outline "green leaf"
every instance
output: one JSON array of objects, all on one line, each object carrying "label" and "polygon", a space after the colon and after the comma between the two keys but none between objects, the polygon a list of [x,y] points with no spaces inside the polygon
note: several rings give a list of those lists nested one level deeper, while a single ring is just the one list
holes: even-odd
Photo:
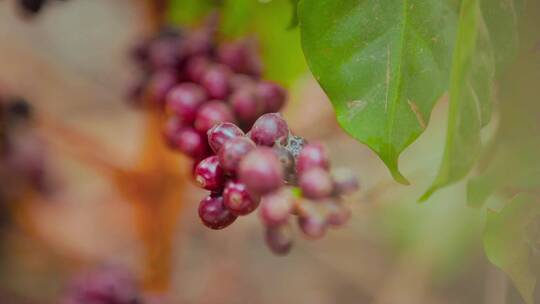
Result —
[{"label": "green leaf", "polygon": [[355,138],[366,144],[379,155],[397,181],[406,184],[408,180],[399,172],[398,161],[400,153],[418,137],[427,126],[433,106],[447,88],[457,18],[454,8],[447,1],[433,0],[375,0],[355,1],[333,0],[301,0],[299,6],[299,16],[303,49],[311,70],[332,101],[340,125]]},{"label": "green leaf", "polygon": [[297,27],[299,22],[298,15],[298,6],[299,0],[290,0],[290,2],[292,6],[292,15],[291,20],[289,24],[289,29],[293,29]]},{"label": "green leaf", "polygon": [[512,199],[500,213],[489,211],[486,224],[486,229],[484,235],[484,248],[489,261],[507,273],[524,299],[529,304],[533,304],[533,297],[536,280],[529,257],[530,251],[530,246],[528,242],[528,233],[527,229],[537,218],[540,214],[540,205],[538,201],[529,196],[521,194]]},{"label": "green leaf", "polygon": [[436,190],[455,182],[466,176],[474,165],[481,150],[481,144],[480,131],[490,120],[494,87],[495,67],[495,60],[487,28],[483,18],[479,0],[464,0],[461,5],[459,27],[455,47],[450,86],[450,101],[446,145],[442,163],[439,172],[432,185],[420,199],[422,201],[426,200]]},{"label": "green leaf", "polygon": [[257,1],[253,9],[249,26],[246,26],[246,32],[251,32],[258,39],[265,67],[265,77],[291,86],[299,77],[307,72],[307,66],[301,46],[300,41],[300,32],[298,28],[294,29],[286,29],[290,20],[290,5],[289,0],[274,0],[267,3]]},{"label": "green leaf", "polygon": [[222,12],[223,20],[221,29],[224,35],[228,37],[232,37],[239,36],[245,33],[249,26],[252,17],[256,2],[252,0],[226,0],[223,5]]},{"label": "green leaf", "polygon": [[540,153],[540,125],[537,120],[540,115],[540,105],[537,101],[540,94],[540,68],[540,52],[534,51],[538,46],[538,33],[535,29],[540,28],[540,2],[528,2],[526,7],[521,14],[518,51],[518,55],[510,65],[506,65],[505,73],[500,78],[498,89],[499,118],[500,123],[493,144],[485,148],[484,154],[488,156],[478,175],[473,177],[468,183],[468,201],[471,206],[480,207],[493,192],[502,191],[507,194],[525,191],[537,191],[540,187],[540,163],[537,158]]}]

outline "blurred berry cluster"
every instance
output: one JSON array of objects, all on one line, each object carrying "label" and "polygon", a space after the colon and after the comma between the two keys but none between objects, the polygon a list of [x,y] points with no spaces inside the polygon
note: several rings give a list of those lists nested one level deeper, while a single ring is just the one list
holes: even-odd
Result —
[{"label": "blurred berry cluster", "polygon": [[0,186],[0,208],[6,207],[8,203],[20,200],[24,195],[30,192],[38,192],[45,193],[49,188],[49,181],[47,178],[47,166],[46,155],[43,142],[32,127],[32,112],[28,103],[24,100],[20,98],[13,98],[0,95]]},{"label": "blurred berry cluster", "polygon": [[104,268],[89,273],[85,273],[75,278],[67,289],[63,298],[60,304],[142,304],[144,302],[140,294],[139,287],[132,274],[121,269],[113,268]]},{"label": "blurred berry cluster", "polygon": [[[39,13],[47,2],[49,2],[52,0],[46,1],[48,0],[17,0],[20,8],[23,13],[28,16],[33,16]],[[55,0],[58,1],[66,1],[64,0]]]},{"label": "blurred berry cluster", "polygon": [[354,176],[345,172],[331,173],[326,149],[318,143],[309,144],[302,138],[293,134],[279,112],[286,102],[287,91],[276,83],[261,79],[262,66],[254,43],[248,39],[227,43],[217,43],[214,23],[192,31],[165,30],[136,48],[132,54],[145,76],[130,93],[131,100],[139,106],[154,108],[164,112],[169,117],[163,131],[168,146],[194,159],[193,175],[198,185],[211,193],[199,203],[199,216],[206,226],[213,229],[223,229],[235,221],[238,216],[244,216],[254,211],[261,204],[260,212],[266,231],[267,244],[276,254],[287,254],[292,244],[289,224],[291,214],[297,217],[299,226],[304,235],[310,238],[319,238],[323,236],[327,228],[343,225],[349,218],[350,212],[342,203],[341,196],[355,191],[358,185]]}]

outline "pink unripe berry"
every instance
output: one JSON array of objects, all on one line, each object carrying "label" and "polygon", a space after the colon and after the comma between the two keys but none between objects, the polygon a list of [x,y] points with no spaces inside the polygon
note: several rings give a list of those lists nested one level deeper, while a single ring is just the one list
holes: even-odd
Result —
[{"label": "pink unripe berry", "polygon": [[297,158],[296,167],[297,173],[301,174],[309,169],[317,167],[325,170],[329,170],[329,160],[327,152],[325,148],[322,144],[318,143],[311,143],[304,146]]},{"label": "pink unripe berry", "polygon": [[267,245],[272,252],[277,255],[285,255],[289,253],[292,247],[293,241],[292,233],[290,225],[286,224],[276,226],[270,226],[266,227],[265,234],[265,240]]},{"label": "pink unripe berry", "polygon": [[237,217],[230,211],[226,208],[223,201],[223,197],[219,196],[214,197],[210,196],[206,196],[200,203],[198,211],[200,219],[201,219],[204,225],[211,229],[217,230],[222,229],[228,226],[234,222]]},{"label": "pink unripe berry", "polygon": [[337,195],[346,195],[351,194],[359,190],[359,184],[358,180],[354,174],[350,170],[342,169],[334,171],[333,175],[335,191]]},{"label": "pink unripe berry", "polygon": [[268,226],[277,226],[286,223],[294,207],[294,199],[289,188],[284,188],[276,192],[263,196],[261,203],[260,212],[260,216],[263,223]]},{"label": "pink unripe berry", "polygon": [[298,218],[298,224],[300,229],[307,238],[314,239],[319,239],[323,237],[326,233],[327,225],[326,219],[319,209],[314,207],[311,202],[303,201],[302,209]]},{"label": "pink unripe berry", "polygon": [[271,148],[262,147],[258,147],[247,154],[245,157],[240,163],[238,172],[240,181],[246,185],[250,193],[261,195],[269,193],[278,189],[283,185],[283,170],[278,158]]},{"label": "pink unripe berry", "polygon": [[286,142],[289,134],[289,130],[288,126],[286,122],[279,113],[269,113],[261,116],[254,124],[252,128],[249,133],[250,138],[258,145],[272,146],[278,141]]},{"label": "pink unripe berry", "polygon": [[218,157],[214,155],[207,158],[203,160],[199,163],[195,169],[195,179],[199,186],[204,189],[215,192],[223,189],[225,180],[224,172],[219,165]]},{"label": "pink unripe berry", "polygon": [[329,226],[334,227],[341,227],[347,223],[351,216],[351,210],[344,206],[344,205],[334,201],[329,201],[324,203],[326,222]]},{"label": "pink unripe berry", "polygon": [[317,200],[328,197],[333,193],[333,182],[328,172],[321,168],[314,167],[304,172],[300,175],[299,181],[299,185],[302,191],[304,197]]}]

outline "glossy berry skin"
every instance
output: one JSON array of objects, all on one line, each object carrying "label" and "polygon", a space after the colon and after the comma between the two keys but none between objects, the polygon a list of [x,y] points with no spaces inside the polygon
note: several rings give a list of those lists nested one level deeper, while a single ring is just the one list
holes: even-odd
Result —
[{"label": "glossy berry skin", "polygon": [[224,188],[225,178],[224,173],[222,169],[219,165],[218,157],[214,155],[207,158],[201,161],[197,166],[194,173],[197,184],[202,188],[214,192],[220,191]]},{"label": "glossy berry skin", "polygon": [[165,104],[165,100],[167,95],[172,88],[177,84],[178,80],[178,76],[175,72],[168,70],[162,70],[155,73],[150,80],[149,85],[148,91],[153,105],[161,107]]},{"label": "glossy berry skin", "polygon": [[223,192],[224,203],[227,208],[234,214],[238,216],[243,216],[249,214],[255,210],[259,205],[260,199],[249,194],[244,184],[237,182],[232,181],[228,182]]},{"label": "glossy berry skin", "polygon": [[238,175],[241,182],[245,184],[250,192],[256,195],[264,195],[279,189],[283,184],[283,171],[278,158],[271,148],[262,147],[258,147],[246,155],[239,164]]},{"label": "glossy berry skin", "polygon": [[243,123],[247,125],[252,125],[257,119],[260,115],[264,113],[265,106],[261,99],[259,99],[253,90],[249,88],[243,88],[236,91],[231,97],[229,101],[234,112],[239,120]]},{"label": "glossy berry skin", "polygon": [[202,105],[197,113],[194,124],[195,129],[201,133],[205,133],[215,125],[215,124],[223,122],[234,122],[234,117],[232,112],[228,106],[224,103],[220,101],[212,101]]},{"label": "glossy berry skin", "polygon": [[292,247],[293,243],[292,232],[290,226],[286,224],[281,225],[277,226],[266,227],[265,234],[265,240],[268,247],[274,254],[279,255],[287,255],[290,251]]},{"label": "glossy berry skin", "polygon": [[300,175],[299,181],[299,185],[302,191],[304,197],[316,200],[328,197],[332,195],[334,188],[333,182],[328,172],[321,168],[314,167],[304,172]]},{"label": "glossy berry skin", "polygon": [[201,84],[206,90],[210,98],[223,100],[227,98],[230,92],[230,85],[229,81],[231,76],[231,72],[226,66],[220,65],[215,65],[208,68],[204,74],[201,80]]},{"label": "glossy berry skin", "polygon": [[283,107],[285,103],[287,98],[287,94],[285,89],[281,86],[275,83],[267,81],[262,81],[257,83],[255,91],[257,95],[265,105],[265,112],[279,112]]},{"label": "glossy berry skin", "polygon": [[327,152],[324,146],[318,143],[311,143],[304,146],[297,158],[296,167],[297,173],[301,175],[304,172],[312,168],[316,167],[321,168],[325,170],[329,170],[329,160]]},{"label": "glossy berry skin", "polygon": [[249,133],[250,138],[258,145],[268,146],[272,146],[278,141],[282,141],[286,142],[289,134],[289,130],[288,126],[286,122],[279,113],[268,113],[263,115],[257,119]]},{"label": "glossy berry skin", "polygon": [[210,146],[215,153],[218,153],[225,142],[235,137],[239,136],[243,136],[245,135],[243,131],[233,123],[225,122],[221,122],[223,123],[218,123],[213,126],[207,133],[208,137],[208,142]]},{"label": "glossy berry skin", "polygon": [[239,165],[241,161],[248,153],[256,148],[256,145],[249,138],[245,137],[235,137],[225,142],[218,154],[220,164],[223,169],[228,173],[234,175],[238,171]]},{"label": "glossy berry skin", "polygon": [[205,102],[207,97],[205,92],[202,87],[193,83],[182,83],[172,88],[168,94],[166,100],[166,109],[168,113],[177,116],[185,125],[191,124],[194,122],[197,112],[201,105]]},{"label": "glossy berry skin", "polygon": [[222,196],[206,196],[200,203],[198,211],[199,216],[204,225],[211,229],[218,230],[222,229],[228,226],[234,222],[237,217],[230,211],[225,207]]},{"label": "glossy berry skin", "polygon": [[278,226],[283,224],[287,222],[289,218],[290,214],[293,210],[294,204],[294,199],[291,194],[290,189],[283,189],[265,196],[264,195],[261,202],[260,213],[260,217],[263,223],[267,226]]}]

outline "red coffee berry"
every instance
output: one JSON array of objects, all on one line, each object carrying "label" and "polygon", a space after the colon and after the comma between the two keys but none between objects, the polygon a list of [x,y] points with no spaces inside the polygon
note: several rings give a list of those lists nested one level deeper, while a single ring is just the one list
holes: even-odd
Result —
[{"label": "red coffee berry", "polygon": [[267,226],[278,226],[286,223],[293,209],[294,205],[294,199],[289,188],[284,188],[280,190],[262,197],[260,211],[260,217],[263,223]]},{"label": "red coffee berry", "polygon": [[168,70],[161,70],[153,74],[150,80],[149,85],[148,91],[153,104],[160,107],[164,105],[166,97],[170,90],[175,86],[178,81],[178,76],[175,72]]},{"label": "red coffee berry", "polygon": [[256,80],[251,77],[247,75],[241,74],[235,74],[230,78],[230,83],[232,91],[236,91],[242,89],[248,88],[250,87],[254,87],[256,83]]},{"label": "red coffee berry", "polygon": [[189,59],[186,64],[185,70],[187,76],[191,81],[195,82],[200,83],[204,75],[211,65],[211,61],[205,56],[198,56]]},{"label": "red coffee berry", "polygon": [[152,68],[156,70],[169,68],[173,69],[178,67],[180,63],[183,59],[183,55],[181,51],[182,46],[180,42],[176,39],[170,38],[164,38],[155,40],[149,47],[149,60]]},{"label": "red coffee berry", "polygon": [[274,254],[281,255],[285,255],[289,253],[292,247],[293,241],[291,227],[287,224],[282,224],[284,225],[266,227],[265,232],[265,240],[268,247]]},{"label": "red coffee berry", "polygon": [[260,76],[262,65],[260,60],[247,39],[242,41],[239,41],[225,44],[220,47],[218,51],[218,57],[221,63],[225,64],[231,68],[234,71],[238,73],[251,75],[256,77]]},{"label": "red coffee berry", "polygon": [[219,165],[218,157],[214,155],[207,158],[203,160],[199,163],[195,169],[195,179],[199,186],[204,189],[215,192],[222,190],[224,186],[225,178],[224,173],[222,169]]},{"label": "red coffee berry", "polygon": [[215,124],[223,122],[234,122],[234,117],[232,112],[226,104],[221,101],[211,101],[202,105],[197,113],[194,124],[195,129],[200,132],[205,133],[215,125]]},{"label": "red coffee berry", "polygon": [[227,173],[234,174],[237,172],[240,163],[243,158],[251,151],[257,147],[249,138],[243,136],[239,137],[235,137],[225,142],[219,151],[218,155],[219,159],[220,165]]},{"label": "red coffee berry", "polygon": [[200,219],[201,219],[204,225],[211,229],[217,230],[222,229],[228,226],[234,222],[237,217],[230,211],[226,208],[223,201],[223,197],[219,196],[211,197],[213,196],[208,196],[200,202],[198,211]]},{"label": "red coffee berry", "polygon": [[328,172],[321,168],[314,167],[304,172],[300,175],[299,181],[299,185],[302,191],[304,197],[317,200],[328,197],[332,195],[334,189],[332,180]]},{"label": "red coffee berry", "polygon": [[225,142],[230,139],[239,136],[243,136],[245,135],[243,131],[233,123],[225,122],[215,124],[207,133],[208,137],[208,142],[210,146],[215,153],[218,153]]},{"label": "red coffee berry", "polygon": [[222,65],[214,65],[207,69],[202,78],[201,81],[202,86],[206,89],[207,93],[211,98],[216,99],[221,99],[223,100],[227,98],[230,92],[230,82],[231,72],[226,66]]},{"label": "red coffee berry", "polygon": [[267,81],[262,81],[256,84],[256,93],[258,97],[262,100],[265,105],[265,112],[276,112],[280,111],[286,102],[287,94],[285,89],[279,85],[275,83]]},{"label": "red coffee berry", "polygon": [[261,147],[257,147],[257,148],[248,153],[240,163],[238,172],[240,181],[246,185],[250,193],[262,195],[269,193],[278,189],[283,185],[283,170],[278,158],[271,148]]},{"label": "red coffee berry", "polygon": [[261,116],[254,124],[252,128],[249,133],[250,138],[258,145],[272,146],[278,141],[282,142],[286,142],[289,134],[289,130],[288,126],[286,122],[279,113],[268,113]]},{"label": "red coffee berry", "polygon": [[327,152],[324,146],[319,143],[311,143],[304,146],[297,158],[296,165],[296,169],[299,175],[311,168],[318,167],[327,170],[329,169],[329,160]]},{"label": "red coffee berry", "polygon": [[203,135],[192,128],[186,127],[188,128],[181,128],[175,133],[171,135],[167,135],[167,140],[172,148],[176,149],[189,157],[199,159],[208,155],[209,153],[209,148],[205,139]]},{"label": "red coffee berry", "polygon": [[182,83],[171,89],[166,98],[166,106],[167,112],[176,116],[185,124],[192,124],[194,121],[199,108],[206,100],[206,94],[203,88],[193,83]]},{"label": "red coffee berry", "polygon": [[229,101],[234,112],[239,121],[246,125],[252,125],[257,119],[260,115],[264,113],[265,106],[261,99],[259,99],[255,93],[251,88],[247,87],[248,88],[242,88],[236,91],[231,97]]},{"label": "red coffee berry", "polygon": [[260,199],[249,194],[244,184],[237,182],[229,181],[226,186],[223,193],[224,203],[227,208],[234,214],[238,216],[241,216],[249,214],[255,210],[259,206]]}]

